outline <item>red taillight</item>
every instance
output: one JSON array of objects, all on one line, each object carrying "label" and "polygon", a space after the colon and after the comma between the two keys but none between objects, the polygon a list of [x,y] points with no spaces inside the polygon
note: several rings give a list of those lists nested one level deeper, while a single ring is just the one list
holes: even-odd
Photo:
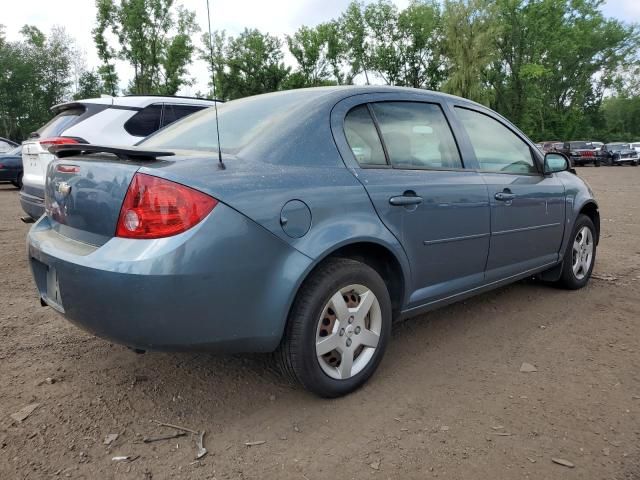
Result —
[{"label": "red taillight", "polygon": [[116,231],[116,236],[120,237],[142,239],[151,239],[171,236],[184,232],[198,223],[218,204],[217,200],[203,193],[183,185],[160,178],[144,174],[137,173],[132,180],[124,200],[120,213]]},{"label": "red taillight", "polygon": [[71,144],[76,144],[81,143],[77,139],[70,137],[52,137],[39,140],[40,145],[43,149],[48,150],[52,146],[56,145]]},{"label": "red taillight", "polygon": [[74,165],[59,164],[56,168],[58,172],[63,173],[79,173],[81,167]]}]

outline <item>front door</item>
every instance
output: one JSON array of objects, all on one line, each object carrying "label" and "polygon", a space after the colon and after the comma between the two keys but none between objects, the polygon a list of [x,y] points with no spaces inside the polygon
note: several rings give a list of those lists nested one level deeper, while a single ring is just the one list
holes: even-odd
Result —
[{"label": "front door", "polygon": [[357,175],[365,187],[380,218],[401,243],[410,261],[412,281],[409,308],[451,296],[482,284],[489,246],[490,227],[488,193],[481,175],[471,170],[465,170],[455,141],[440,105],[431,103],[386,101],[359,105],[352,109],[345,118],[345,133],[349,144],[360,166]]},{"label": "front door", "polygon": [[478,111],[456,107],[456,114],[468,135],[479,166],[479,170],[488,188],[491,207],[491,238],[487,269],[487,281],[491,282],[557,262],[563,235],[565,215],[565,193],[563,184],[554,176],[545,176],[530,146],[518,135],[501,122]]}]

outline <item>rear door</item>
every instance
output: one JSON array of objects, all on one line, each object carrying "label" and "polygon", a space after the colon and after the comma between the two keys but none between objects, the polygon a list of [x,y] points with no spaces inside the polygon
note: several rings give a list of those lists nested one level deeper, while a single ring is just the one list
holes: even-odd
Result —
[{"label": "rear door", "polygon": [[356,173],[366,189],[380,218],[401,243],[411,263],[412,286],[409,307],[417,306],[447,297],[482,284],[489,245],[490,224],[487,188],[478,172],[465,169],[456,142],[440,104],[435,102],[386,100],[373,95],[370,102],[353,105],[344,120],[344,134],[358,165]]},{"label": "rear door", "polygon": [[555,175],[542,175],[541,158],[527,141],[503,122],[496,118],[480,111],[457,105],[454,110],[467,135],[476,158],[481,176],[488,186],[491,209],[491,240],[487,268],[487,282],[505,278],[556,262],[563,237],[565,214],[565,187]]}]

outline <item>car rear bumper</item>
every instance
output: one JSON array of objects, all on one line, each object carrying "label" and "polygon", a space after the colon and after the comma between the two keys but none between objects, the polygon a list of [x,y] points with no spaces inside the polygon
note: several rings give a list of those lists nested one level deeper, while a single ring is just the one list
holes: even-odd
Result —
[{"label": "car rear bumper", "polygon": [[202,223],[180,235],[160,240],[137,240],[113,238],[100,247],[80,243],[60,235],[49,218],[44,215],[32,228],[28,236],[28,255],[35,282],[42,299],[76,325],[96,335],[121,344],[141,349],[170,350],[202,349],[227,352],[272,351],[279,344],[290,305],[301,279],[311,263],[310,259],[250,220],[222,203]]},{"label": "car rear bumper", "polygon": [[45,212],[44,194],[44,189],[37,188],[24,185],[19,195],[21,206],[24,212],[33,218],[36,219],[40,218]]},{"label": "car rear bumper", "polygon": [[0,169],[0,181],[7,182],[7,181],[11,181],[12,182],[17,180],[18,172],[17,170],[5,169]]},{"label": "car rear bumper", "polygon": [[636,163],[640,160],[636,157],[629,157],[625,158],[614,158],[612,159],[612,163],[617,164],[622,164],[626,163],[633,164],[631,163]]}]

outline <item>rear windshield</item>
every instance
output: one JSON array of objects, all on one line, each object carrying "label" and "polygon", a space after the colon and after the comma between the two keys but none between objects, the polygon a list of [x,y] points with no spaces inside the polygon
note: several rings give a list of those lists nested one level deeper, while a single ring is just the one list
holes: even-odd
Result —
[{"label": "rear windshield", "polygon": [[75,124],[79,118],[86,110],[82,107],[77,107],[62,111],[37,131],[37,132],[41,138],[60,136],[68,128]]},{"label": "rear windshield", "polygon": [[[218,105],[218,114],[221,149],[228,153],[235,153],[248,144],[280,119],[290,114],[303,100],[309,98],[309,94],[301,91],[284,94],[272,94],[247,98],[224,103]],[[216,151],[218,147],[216,131],[215,109],[211,107],[188,116],[170,125],[147,138],[137,145],[152,148],[166,148],[186,150]]]}]

